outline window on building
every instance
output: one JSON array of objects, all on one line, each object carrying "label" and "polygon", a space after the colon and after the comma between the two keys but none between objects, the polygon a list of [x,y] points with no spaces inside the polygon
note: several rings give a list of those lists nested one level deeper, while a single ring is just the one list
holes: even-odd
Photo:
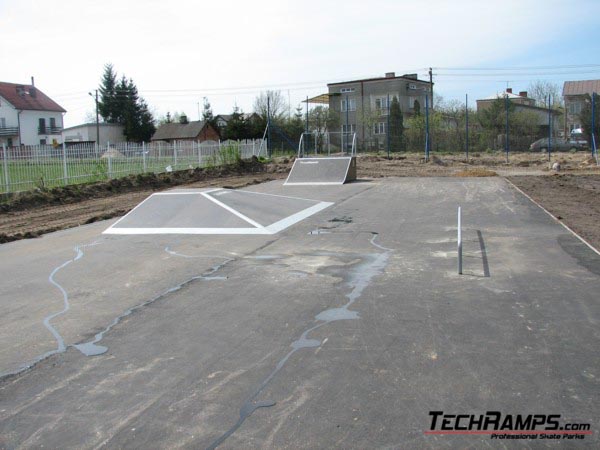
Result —
[{"label": "window on building", "polygon": [[[342,99],[341,104],[341,110],[344,112],[348,110],[349,111],[356,111],[356,99],[354,98],[350,98],[346,99]],[[346,101],[348,104],[348,108],[347,110]]]},{"label": "window on building", "polygon": [[388,100],[387,96],[383,97],[381,97],[375,98],[375,109],[379,111],[383,114],[386,114],[389,107]]},{"label": "window on building", "polygon": [[342,132],[345,133],[352,133],[356,132],[356,125],[354,124],[343,124],[342,127]]},{"label": "window on building", "polygon": [[54,118],[50,118],[49,121],[50,125],[49,125],[52,129],[56,128],[56,119]]},{"label": "window on building", "polygon": [[2,117],[1,119],[0,117],[0,128],[6,128],[6,119]]},{"label": "window on building", "polygon": [[375,135],[384,134],[386,133],[386,123],[384,122],[374,123],[374,133]]},{"label": "window on building", "polygon": [[46,139],[40,139],[40,145],[46,145],[47,141],[46,143]]},{"label": "window on building", "polygon": [[45,134],[46,128],[46,122],[44,118],[39,118],[39,131],[38,129],[39,134]]},{"label": "window on building", "polygon": [[355,90],[355,88],[341,88],[340,91],[342,93],[347,93],[354,92]]},{"label": "window on building", "polygon": [[569,110],[569,114],[580,114],[582,109],[582,103],[580,102],[573,102],[571,103],[570,103],[568,108]]}]

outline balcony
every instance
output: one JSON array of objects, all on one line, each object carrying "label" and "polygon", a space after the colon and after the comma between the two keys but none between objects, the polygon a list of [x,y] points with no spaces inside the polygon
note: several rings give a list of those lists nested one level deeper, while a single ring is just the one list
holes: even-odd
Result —
[{"label": "balcony", "polygon": [[54,126],[55,127],[49,126],[45,126],[47,127],[38,127],[38,135],[56,135],[61,134],[62,130],[62,127],[58,127]]},{"label": "balcony", "polygon": [[18,136],[19,132],[18,127],[0,127],[0,136]]}]

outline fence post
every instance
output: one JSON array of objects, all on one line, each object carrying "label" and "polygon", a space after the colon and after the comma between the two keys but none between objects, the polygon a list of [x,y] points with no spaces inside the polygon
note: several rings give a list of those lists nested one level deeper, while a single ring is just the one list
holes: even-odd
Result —
[{"label": "fence post", "polygon": [[198,158],[198,166],[199,168],[202,167],[202,163],[201,148],[201,142],[199,141],[197,142]]},{"label": "fence post", "polygon": [[173,141],[173,170],[176,170],[177,164],[177,146],[176,141]]},{"label": "fence post", "polygon": [[146,142],[142,142],[142,146],[143,164],[143,172],[146,173],[147,171],[146,151],[145,143]]},{"label": "fence post", "polygon": [[2,146],[3,150],[3,168],[5,183],[5,191],[6,193],[10,192],[10,184],[8,168],[8,163],[7,148],[5,144],[3,142]]},{"label": "fence post", "polygon": [[112,179],[112,156],[110,150],[110,143],[111,142],[107,141],[107,149],[106,153],[108,162],[108,178],[111,179]]},{"label": "fence post", "polygon": [[66,146],[64,141],[62,144],[63,169],[63,174],[64,184],[67,185],[68,183],[67,161],[66,156]]}]

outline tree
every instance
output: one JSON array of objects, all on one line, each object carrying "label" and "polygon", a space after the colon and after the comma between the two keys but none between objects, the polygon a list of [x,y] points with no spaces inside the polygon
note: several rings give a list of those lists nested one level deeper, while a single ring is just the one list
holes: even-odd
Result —
[{"label": "tree", "polygon": [[247,139],[249,136],[249,128],[242,111],[236,106],[235,106],[230,119],[225,127],[223,131],[223,138],[226,140],[234,140]]},{"label": "tree", "polygon": [[256,113],[266,120],[267,116],[267,109],[271,110],[270,111],[271,120],[273,120],[277,123],[284,123],[286,113],[288,110],[288,106],[281,92],[282,91],[273,91],[269,90],[261,93],[255,98],[254,105],[254,112]]},{"label": "tree", "polygon": [[118,123],[116,116],[117,114],[116,96],[117,82],[117,75],[114,70],[113,65],[109,63],[104,65],[104,71],[99,88],[100,98],[98,104],[98,110],[105,123]]},{"label": "tree", "polygon": [[389,113],[389,130],[388,130],[390,142],[390,151],[400,151],[404,149],[403,136],[404,131],[403,116],[398,99],[395,95],[391,102]]},{"label": "tree", "polygon": [[[582,125],[583,132],[591,148],[593,144],[592,137],[592,107],[591,96],[587,95],[584,103],[578,117]],[[600,95],[596,94],[595,96],[594,127],[594,134],[596,141],[596,146],[598,146],[598,137],[600,129]]]},{"label": "tree", "polygon": [[124,134],[127,140],[136,141],[144,141],[149,140],[155,131],[154,119],[144,99],[139,96],[137,87],[131,78],[127,79],[124,74],[118,82],[116,72],[111,64],[106,64],[99,89],[101,96],[99,103],[99,111],[105,122],[120,124],[124,126]]},{"label": "tree", "polygon": [[207,97],[203,97],[203,103],[202,120],[213,126],[214,129],[217,130],[219,129],[217,122],[213,114],[212,109]]},{"label": "tree", "polygon": [[531,82],[528,87],[528,93],[529,97],[535,99],[537,106],[548,108],[548,96],[552,96],[552,103],[550,106],[553,108],[558,108],[563,106],[563,100],[559,86],[556,84],[546,80],[536,80],[538,81]]}]

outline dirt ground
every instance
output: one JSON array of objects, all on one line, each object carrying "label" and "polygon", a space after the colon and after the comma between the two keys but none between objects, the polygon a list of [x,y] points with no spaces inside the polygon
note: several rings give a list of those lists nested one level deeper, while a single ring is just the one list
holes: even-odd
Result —
[{"label": "dirt ground", "polygon": [[[550,162],[545,154],[511,154],[507,165],[504,154],[473,154],[467,162],[463,155],[432,155],[429,161],[425,162],[422,154],[393,155],[389,160],[384,156],[360,156],[357,166],[359,178],[429,176],[505,176],[596,247],[600,249],[600,169],[587,153],[555,153]],[[183,171],[171,174],[134,176],[123,179],[89,185],[79,185],[20,195],[0,204],[0,243],[19,239],[36,237],[46,233],[123,215],[152,193],[177,186],[196,188],[216,186],[237,188],[285,177],[293,162],[285,158],[276,158],[271,164],[262,164],[252,161],[233,168]],[[558,174],[550,168],[553,162],[559,162],[561,168]]]}]

